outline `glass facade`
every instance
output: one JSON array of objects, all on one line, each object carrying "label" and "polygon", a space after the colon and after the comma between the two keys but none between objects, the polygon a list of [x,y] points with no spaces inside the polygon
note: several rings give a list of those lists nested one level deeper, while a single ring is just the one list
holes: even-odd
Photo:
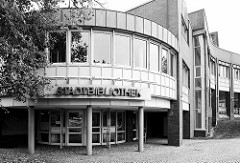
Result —
[{"label": "glass facade", "polygon": [[[55,145],[68,146],[81,146],[86,144],[86,129],[85,131],[86,126],[85,111],[83,110],[43,110],[41,111],[37,111],[38,122],[37,127],[38,125],[37,133],[38,143],[43,144]],[[101,110],[94,110],[92,114],[92,141],[93,145],[104,145],[108,143],[114,144],[118,143],[122,143],[126,141],[126,124],[125,111],[113,110],[115,111]]]},{"label": "glass facade", "polygon": [[[168,74],[174,77],[176,76],[177,63],[176,54],[172,51],[166,47],[160,42],[153,41],[139,36],[137,37],[131,34],[94,30],[83,30],[81,31],[75,30],[69,31],[69,33],[61,31],[57,32],[50,32],[48,37],[53,38],[52,45],[49,51],[49,56],[50,62],[55,63],[59,63],[68,62],[76,64],[76,63],[93,64],[95,65],[100,64],[122,66],[132,67],[138,69],[147,69],[152,71],[157,72]],[[68,54],[68,50],[66,50],[67,44],[71,47],[70,54]],[[69,43],[68,41],[68,37],[71,37]]]},{"label": "glass facade", "polygon": [[204,84],[204,68],[203,70],[204,64],[205,55],[204,48],[204,40],[202,35],[200,35],[194,37],[194,43],[195,47],[194,48],[195,70],[195,129],[205,129],[204,120],[205,112],[204,108],[205,108],[203,104],[204,104],[204,89],[205,91]]},{"label": "glass facade", "polygon": [[219,76],[223,78],[230,78],[230,68],[227,66],[223,65],[219,65]]},{"label": "glass facade", "polygon": [[189,86],[189,71],[188,67],[184,64],[183,63],[182,74],[182,85],[188,88],[189,88],[190,84]]}]

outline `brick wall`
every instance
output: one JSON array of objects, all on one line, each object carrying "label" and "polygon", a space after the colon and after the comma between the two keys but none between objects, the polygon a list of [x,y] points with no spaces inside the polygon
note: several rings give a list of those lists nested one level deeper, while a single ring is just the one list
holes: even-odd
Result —
[{"label": "brick wall", "polygon": [[167,0],[154,0],[152,1],[147,3],[132,9],[128,11],[127,12],[132,14],[140,16],[151,20],[157,23],[158,24],[162,25],[163,27],[167,28],[167,4]]}]

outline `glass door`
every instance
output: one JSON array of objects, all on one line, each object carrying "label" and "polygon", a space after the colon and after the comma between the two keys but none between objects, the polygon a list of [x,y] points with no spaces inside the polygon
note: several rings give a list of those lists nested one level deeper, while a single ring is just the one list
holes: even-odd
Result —
[{"label": "glass door", "polygon": [[125,142],[125,112],[121,111],[118,111],[117,114],[117,142]]},{"label": "glass door", "polygon": [[63,135],[63,130],[62,132],[63,126],[63,121],[60,110],[55,110],[57,111],[50,111],[50,127],[51,129],[49,135],[50,133],[50,141],[49,141],[51,145],[60,145],[65,142],[62,141],[64,140]]},{"label": "glass door", "polygon": [[49,111],[39,111],[38,114],[39,121],[38,128],[38,143],[45,144],[49,144]]},{"label": "glass door", "polygon": [[103,111],[102,114],[102,120],[103,118],[102,127],[102,144],[106,144],[110,143],[111,144],[115,144],[116,142],[116,111]]},{"label": "glass door", "polygon": [[92,141],[93,145],[100,145],[101,143],[101,112],[99,111],[97,112],[93,112],[92,119]]},{"label": "glass door", "polygon": [[83,125],[84,127],[83,120],[83,112],[79,111],[71,111],[67,112],[67,130],[67,135],[66,139],[67,145],[71,146],[77,145],[75,146],[83,145],[83,139],[82,141],[83,131]]}]

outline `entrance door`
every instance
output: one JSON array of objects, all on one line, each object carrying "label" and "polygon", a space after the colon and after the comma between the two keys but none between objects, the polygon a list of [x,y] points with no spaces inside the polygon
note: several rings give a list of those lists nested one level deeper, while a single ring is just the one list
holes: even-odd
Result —
[{"label": "entrance door", "polygon": [[93,112],[92,117],[92,143],[95,145],[100,145],[101,143],[101,112],[99,111],[97,112]]},{"label": "entrance door", "polygon": [[65,135],[63,129],[64,125],[63,120],[63,112],[59,110],[54,110],[56,111],[51,111],[50,114],[50,141],[49,141],[51,145],[60,145],[62,147],[64,143],[64,137]]},{"label": "entrance door", "polygon": [[106,144],[110,143],[111,144],[115,144],[116,142],[116,112],[114,111],[103,111],[102,118],[103,116],[102,120],[103,118],[102,127],[102,144]]},{"label": "entrance door", "polygon": [[83,133],[83,126],[84,126],[83,122],[84,115],[83,117],[83,112],[79,111],[70,111],[68,112],[67,113],[67,119],[66,117],[67,123],[67,132],[66,141],[67,145],[72,146],[78,146],[83,145],[83,139],[82,141]]}]

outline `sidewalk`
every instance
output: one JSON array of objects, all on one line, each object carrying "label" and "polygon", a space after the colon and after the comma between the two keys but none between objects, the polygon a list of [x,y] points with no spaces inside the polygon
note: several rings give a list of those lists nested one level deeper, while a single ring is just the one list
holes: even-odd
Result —
[{"label": "sidewalk", "polygon": [[216,140],[210,139],[208,140],[184,140],[182,147],[174,147],[166,145],[166,140],[160,140],[148,141],[145,145],[144,152],[137,152],[137,142],[131,143],[127,143],[119,145],[113,145],[111,149],[107,149],[106,147],[102,147],[98,146],[93,148],[93,156],[85,156],[85,147],[66,147],[60,151],[59,147],[37,146],[36,150],[36,154],[32,155],[27,154],[27,148],[0,149],[0,163],[5,161],[11,162],[19,160],[19,162],[60,162],[64,163],[67,162],[71,163],[80,162],[86,163],[87,162],[110,162],[108,163],[117,162],[156,162],[177,163],[208,162],[220,162],[225,163],[240,162],[240,139],[232,139]]}]

